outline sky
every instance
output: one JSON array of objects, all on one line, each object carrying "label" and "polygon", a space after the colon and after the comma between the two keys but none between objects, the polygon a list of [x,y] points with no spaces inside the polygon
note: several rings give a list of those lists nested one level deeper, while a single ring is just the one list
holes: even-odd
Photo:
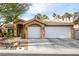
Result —
[{"label": "sky", "polygon": [[66,12],[72,13],[77,12],[79,12],[79,3],[33,3],[31,7],[30,5],[30,9],[23,14],[20,18],[26,20],[32,19],[35,15],[39,13],[44,14],[46,14],[49,18],[50,19],[54,18],[52,16],[53,13],[56,13],[62,15]]}]

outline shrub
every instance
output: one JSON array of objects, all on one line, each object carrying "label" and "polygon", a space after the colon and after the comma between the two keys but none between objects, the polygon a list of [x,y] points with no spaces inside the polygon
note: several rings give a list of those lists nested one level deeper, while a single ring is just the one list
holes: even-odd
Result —
[{"label": "shrub", "polygon": [[20,35],[22,39],[25,39],[25,35],[26,36],[24,32],[23,31]]},{"label": "shrub", "polygon": [[5,31],[4,30],[1,34],[1,36],[5,38],[6,40],[8,37],[8,33]]}]

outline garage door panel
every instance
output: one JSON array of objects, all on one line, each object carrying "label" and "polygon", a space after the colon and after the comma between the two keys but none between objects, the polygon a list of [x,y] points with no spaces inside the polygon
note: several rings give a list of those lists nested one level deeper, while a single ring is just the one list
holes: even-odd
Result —
[{"label": "garage door panel", "polygon": [[28,38],[40,38],[40,27],[28,27]]},{"label": "garage door panel", "polygon": [[69,38],[69,34],[70,28],[68,27],[45,27],[45,31],[46,35],[45,33],[45,38]]},{"label": "garage door panel", "polygon": [[79,31],[77,29],[75,32],[75,38],[78,39],[79,39]]}]

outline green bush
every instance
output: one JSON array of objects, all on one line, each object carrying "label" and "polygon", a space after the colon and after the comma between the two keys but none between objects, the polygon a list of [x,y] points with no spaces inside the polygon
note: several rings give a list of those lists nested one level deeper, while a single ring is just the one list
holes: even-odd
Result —
[{"label": "green bush", "polygon": [[9,38],[13,37],[13,34],[8,32],[8,36]]},{"label": "green bush", "polygon": [[24,39],[25,39],[25,35],[26,36],[24,32],[23,31],[20,35],[21,38]]},{"label": "green bush", "polygon": [[14,37],[14,34],[13,29],[8,29],[8,37]]},{"label": "green bush", "polygon": [[8,38],[8,33],[5,31],[4,30],[1,34],[1,37],[4,37],[5,39]]}]

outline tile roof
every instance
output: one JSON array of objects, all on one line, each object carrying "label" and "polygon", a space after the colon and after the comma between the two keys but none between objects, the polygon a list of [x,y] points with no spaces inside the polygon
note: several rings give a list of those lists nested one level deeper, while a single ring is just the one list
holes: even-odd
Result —
[{"label": "tile roof", "polygon": [[[60,22],[48,21],[44,21],[36,19],[36,22],[37,21],[43,24],[48,25],[52,25],[50,26],[57,25],[65,25],[63,26],[68,25],[74,25],[71,21],[71,23],[64,22]],[[23,20],[22,22],[26,23],[24,24],[31,22],[35,20],[35,19],[32,19],[27,21]],[[6,24],[5,27],[13,27],[13,24]],[[21,18],[20,21],[22,20]]]},{"label": "tile roof", "polygon": [[49,25],[74,25],[74,23],[72,22],[61,22],[49,21],[45,21],[38,19],[32,19],[25,22],[28,23],[28,22],[36,20],[44,24]]},{"label": "tile roof", "polygon": [[56,22],[50,21],[46,22],[48,21],[42,21],[47,25],[73,25],[72,21],[71,23],[63,22]]}]

